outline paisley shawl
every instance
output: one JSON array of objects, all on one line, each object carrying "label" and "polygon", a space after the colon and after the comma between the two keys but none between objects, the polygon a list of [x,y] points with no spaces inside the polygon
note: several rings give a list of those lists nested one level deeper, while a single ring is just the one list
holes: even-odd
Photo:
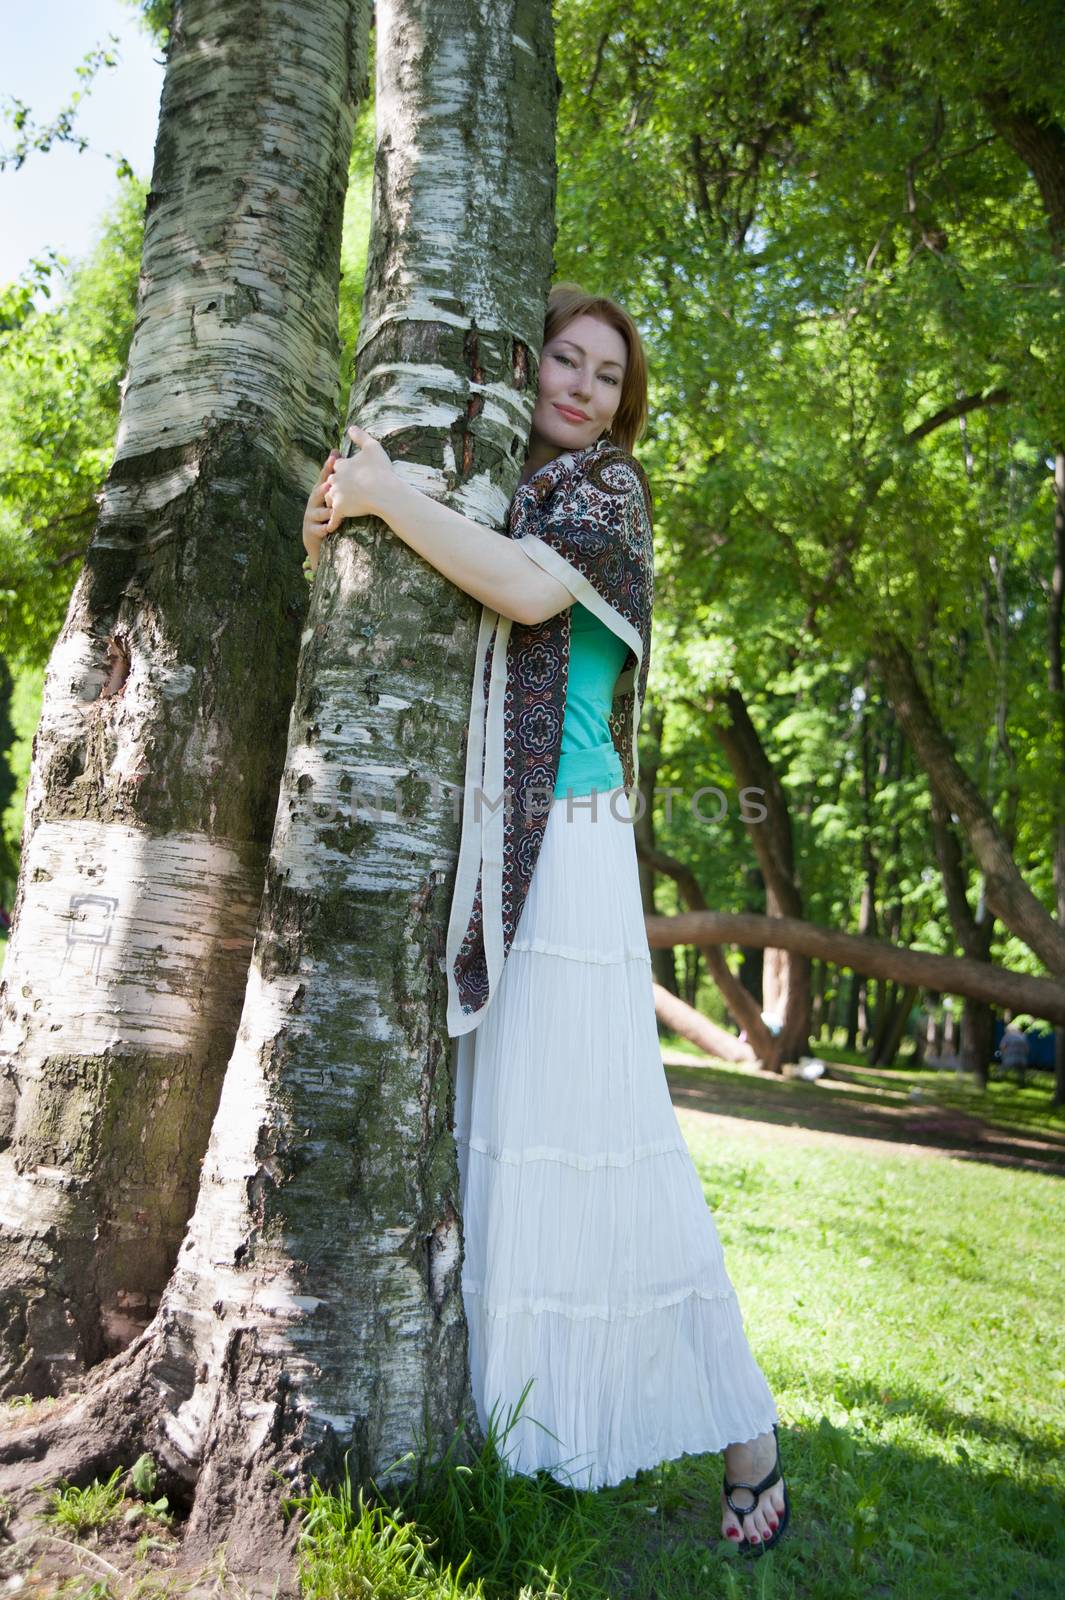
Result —
[{"label": "paisley shawl", "polygon": [[[496,989],[532,879],[552,802],[559,762],[569,660],[571,608],[567,606],[541,623],[524,626],[483,605],[476,652],[466,757],[461,836],[446,945],[448,1034],[453,1037],[477,1027]],[[638,778],[637,735],[649,667],[654,583],[652,499],[645,473],[633,456],[608,440],[556,457],[518,487],[509,506],[505,533],[630,647],[615,685],[608,726],[631,803]],[[593,797],[574,798],[573,804],[591,805]]]}]

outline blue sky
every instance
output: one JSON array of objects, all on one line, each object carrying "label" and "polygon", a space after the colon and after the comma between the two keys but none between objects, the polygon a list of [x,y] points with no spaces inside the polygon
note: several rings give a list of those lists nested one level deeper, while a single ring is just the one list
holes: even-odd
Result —
[{"label": "blue sky", "polygon": [[[55,143],[47,153],[31,152],[19,172],[10,167],[0,174],[0,284],[16,279],[31,258],[50,246],[75,260],[90,249],[97,221],[117,190],[116,168],[105,152],[122,152],[140,177],[150,177],[163,75],[161,52],[139,25],[137,10],[116,0],[40,0],[10,13],[4,31],[4,49],[0,64],[0,104],[7,110],[13,95],[28,104],[35,125],[51,121],[79,83],[74,70],[94,47],[107,44],[109,34],[119,35],[117,67],[101,68],[79,110],[74,130],[89,137],[90,148],[79,154],[73,146]],[[6,118],[0,125],[0,148],[7,152],[17,137]]]}]

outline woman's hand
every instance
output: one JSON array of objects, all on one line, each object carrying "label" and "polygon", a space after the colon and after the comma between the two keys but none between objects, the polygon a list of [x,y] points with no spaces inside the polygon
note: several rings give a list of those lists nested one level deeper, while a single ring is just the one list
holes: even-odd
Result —
[{"label": "woman's hand", "polygon": [[345,518],[357,518],[378,514],[382,488],[387,493],[388,481],[394,477],[392,464],[383,446],[368,433],[355,425],[351,425],[347,432],[358,448],[355,455],[338,459],[326,479],[325,502],[332,512],[323,530],[327,534],[333,532]]},{"label": "woman's hand", "polygon": [[334,450],[329,453],[308,499],[304,513],[302,534],[304,546],[308,553],[312,572],[316,570],[319,558],[321,545],[327,531],[326,526],[330,518],[330,512],[326,504],[327,479],[338,457],[338,452]]}]

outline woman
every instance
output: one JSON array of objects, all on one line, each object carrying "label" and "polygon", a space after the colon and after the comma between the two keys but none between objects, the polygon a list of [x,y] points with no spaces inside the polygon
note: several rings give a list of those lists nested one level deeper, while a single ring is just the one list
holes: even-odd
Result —
[{"label": "woman", "polygon": [[647,676],[653,579],[649,491],[630,449],[646,423],[648,374],[637,329],[620,305],[559,283],[549,297],[538,390],[524,470],[508,514],[508,539],[441,505],[397,477],[383,448],[359,427],[350,430],[359,454],[341,461],[332,452],[308,501],[303,538],[314,569],[322,541],[347,517],[374,515],[482,605],[468,746],[463,831],[448,940],[449,1031],[455,1039],[455,1128],[465,1240],[462,1286],[470,1334],[470,1371],[480,1423],[506,1405],[515,1466],[594,1489],[666,1459],[725,1448],[722,1531],[744,1554],[759,1554],[783,1534],[789,1507],[777,1449],[775,1404],[747,1343],[715,1226],[671,1103],[661,1060],[628,794],[635,791],[635,734]]}]

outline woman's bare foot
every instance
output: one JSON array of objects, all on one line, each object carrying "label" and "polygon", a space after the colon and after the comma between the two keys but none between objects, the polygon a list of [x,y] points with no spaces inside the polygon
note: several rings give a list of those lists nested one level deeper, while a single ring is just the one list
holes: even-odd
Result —
[{"label": "woman's bare foot", "polygon": [[[767,1541],[772,1535],[785,1510],[783,1479],[779,1476],[755,1501],[750,1490],[743,1488],[733,1489],[731,1498],[737,1506],[751,1508],[740,1518],[729,1507],[723,1488],[721,1494],[723,1536],[738,1544],[745,1538],[754,1543]],[[750,1441],[730,1444],[724,1451],[725,1472],[730,1483],[759,1483],[774,1466],[777,1448],[776,1437],[771,1430]]]}]

